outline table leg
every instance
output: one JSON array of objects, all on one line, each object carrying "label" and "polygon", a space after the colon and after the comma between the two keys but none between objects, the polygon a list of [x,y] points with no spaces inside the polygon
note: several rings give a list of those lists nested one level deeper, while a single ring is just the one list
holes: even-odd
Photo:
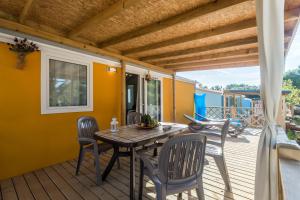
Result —
[{"label": "table leg", "polygon": [[112,169],[114,165],[115,162],[119,156],[119,148],[114,146],[114,151],[112,156],[109,162],[109,163],[105,169],[102,175],[102,180],[104,181]]},{"label": "table leg", "polygon": [[134,200],[135,198],[135,158],[136,154],[135,149],[136,148],[132,147],[130,149],[130,200]]}]

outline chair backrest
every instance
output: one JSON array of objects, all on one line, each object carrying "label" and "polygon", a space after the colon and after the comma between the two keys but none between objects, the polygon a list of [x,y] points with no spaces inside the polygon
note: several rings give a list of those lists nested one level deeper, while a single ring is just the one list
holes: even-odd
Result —
[{"label": "chair backrest", "polygon": [[187,183],[196,179],[202,176],[204,161],[206,141],[206,136],[198,134],[188,134],[180,136],[174,137],[166,142],[163,146],[159,158],[158,166],[159,170],[159,176],[162,183],[169,184],[182,184]]},{"label": "chair backrest", "polygon": [[96,119],[94,117],[86,116],[82,116],[84,117],[80,117],[77,121],[77,126],[78,134],[79,138],[94,138],[94,133],[100,130],[99,129]]},{"label": "chair backrest", "polygon": [[129,111],[127,115],[127,125],[137,124],[141,122],[141,114],[135,111]]},{"label": "chair backrest", "polygon": [[224,124],[221,131],[221,143],[223,149],[225,143],[226,137],[229,131],[230,120],[228,118],[224,123]]}]

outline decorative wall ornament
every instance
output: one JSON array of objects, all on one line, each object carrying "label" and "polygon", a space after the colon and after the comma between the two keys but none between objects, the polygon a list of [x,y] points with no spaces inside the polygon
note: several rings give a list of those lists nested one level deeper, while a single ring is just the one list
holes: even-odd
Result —
[{"label": "decorative wall ornament", "polygon": [[21,39],[15,38],[13,44],[9,43],[8,42],[9,47],[10,45],[9,50],[16,52],[18,60],[17,65],[17,69],[23,69],[25,64],[25,59],[28,54],[39,50],[38,46],[32,42],[30,42],[26,39],[28,38]]},{"label": "decorative wall ornament", "polygon": [[148,81],[154,80],[153,79],[151,75],[149,70],[148,72],[145,76],[145,80]]}]

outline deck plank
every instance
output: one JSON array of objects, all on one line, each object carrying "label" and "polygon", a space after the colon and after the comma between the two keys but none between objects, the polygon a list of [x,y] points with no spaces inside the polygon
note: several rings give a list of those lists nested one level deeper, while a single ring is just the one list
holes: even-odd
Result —
[{"label": "deck plank", "polygon": [[82,184],[75,178],[70,174],[60,165],[57,165],[53,166],[53,168],[56,172],[60,174],[63,179],[77,192],[83,199],[88,200],[94,200],[101,199],[99,198],[91,192],[89,190],[86,186]]},{"label": "deck plank", "polygon": [[[116,199],[112,196],[106,191],[101,187],[98,187],[96,184],[96,182],[94,182],[83,173],[81,173],[77,176],[74,177],[80,182],[88,187],[90,191],[94,193],[97,197],[103,200],[111,200]],[[70,173],[75,173],[75,169],[69,162],[65,162],[60,165]]]},{"label": "deck plank", "polygon": [[[75,176],[75,172],[77,161],[76,159],[68,161],[39,170],[6,180],[0,181],[0,200],[35,199],[54,199],[62,200],[66,199],[103,200],[129,199],[129,167],[130,165],[129,158],[120,157],[121,165],[120,170],[115,166],[104,183],[100,186],[96,186],[96,178],[93,157],[89,155],[83,161],[79,176]],[[205,200],[250,200],[254,199],[254,188],[256,157],[259,135],[250,134],[248,132],[238,138],[233,138],[227,137],[225,145],[225,158],[227,165],[232,188],[232,192],[226,192],[223,180],[213,159],[208,157],[209,164],[204,167],[203,177]],[[145,176],[143,199],[148,200],[152,200],[156,199],[156,193],[153,183]],[[109,161],[112,152],[111,151],[100,156],[100,164],[102,172]],[[198,199],[195,190],[183,192],[182,199],[187,200],[191,200]],[[139,161],[136,164],[136,183],[138,187],[139,165]],[[177,200],[179,195],[169,195],[166,200]],[[253,131],[260,132],[254,129]]]},{"label": "deck plank", "polygon": [[46,200],[50,199],[50,198],[46,192],[43,187],[39,182],[36,176],[32,173],[23,174],[26,181],[28,184],[29,188],[31,191],[35,199],[41,199]]},{"label": "deck plank", "polygon": [[18,198],[18,197],[13,184],[12,179],[8,179],[1,181],[1,191],[3,199],[4,200],[17,200]]},{"label": "deck plank", "polygon": [[17,176],[12,179],[18,196],[18,199],[23,200],[33,200],[34,198],[25,180],[23,176]]},{"label": "deck plank", "polygon": [[73,189],[69,184],[65,182],[63,178],[58,174],[50,167],[48,167],[44,169],[47,174],[50,178],[60,190],[65,196],[67,199],[72,200],[80,200],[82,199],[80,195],[74,190]]},{"label": "deck plank", "polygon": [[47,194],[49,195],[51,199],[60,200],[65,200],[66,198],[60,191],[47,175],[43,170],[38,170],[34,172],[36,173],[35,174],[45,190],[46,190]]}]

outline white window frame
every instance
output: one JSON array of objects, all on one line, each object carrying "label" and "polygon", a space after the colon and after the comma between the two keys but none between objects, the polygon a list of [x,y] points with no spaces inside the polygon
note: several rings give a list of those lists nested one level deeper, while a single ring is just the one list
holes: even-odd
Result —
[{"label": "white window frame", "polygon": [[[56,51],[48,50],[42,50],[41,53],[41,114],[67,113],[78,112],[88,112],[93,111],[93,63],[91,59],[81,54],[73,53],[61,50],[54,50]],[[74,63],[87,66],[87,106],[74,106],[54,107],[50,107],[49,98],[49,63],[50,59],[57,60],[64,62]]]}]

